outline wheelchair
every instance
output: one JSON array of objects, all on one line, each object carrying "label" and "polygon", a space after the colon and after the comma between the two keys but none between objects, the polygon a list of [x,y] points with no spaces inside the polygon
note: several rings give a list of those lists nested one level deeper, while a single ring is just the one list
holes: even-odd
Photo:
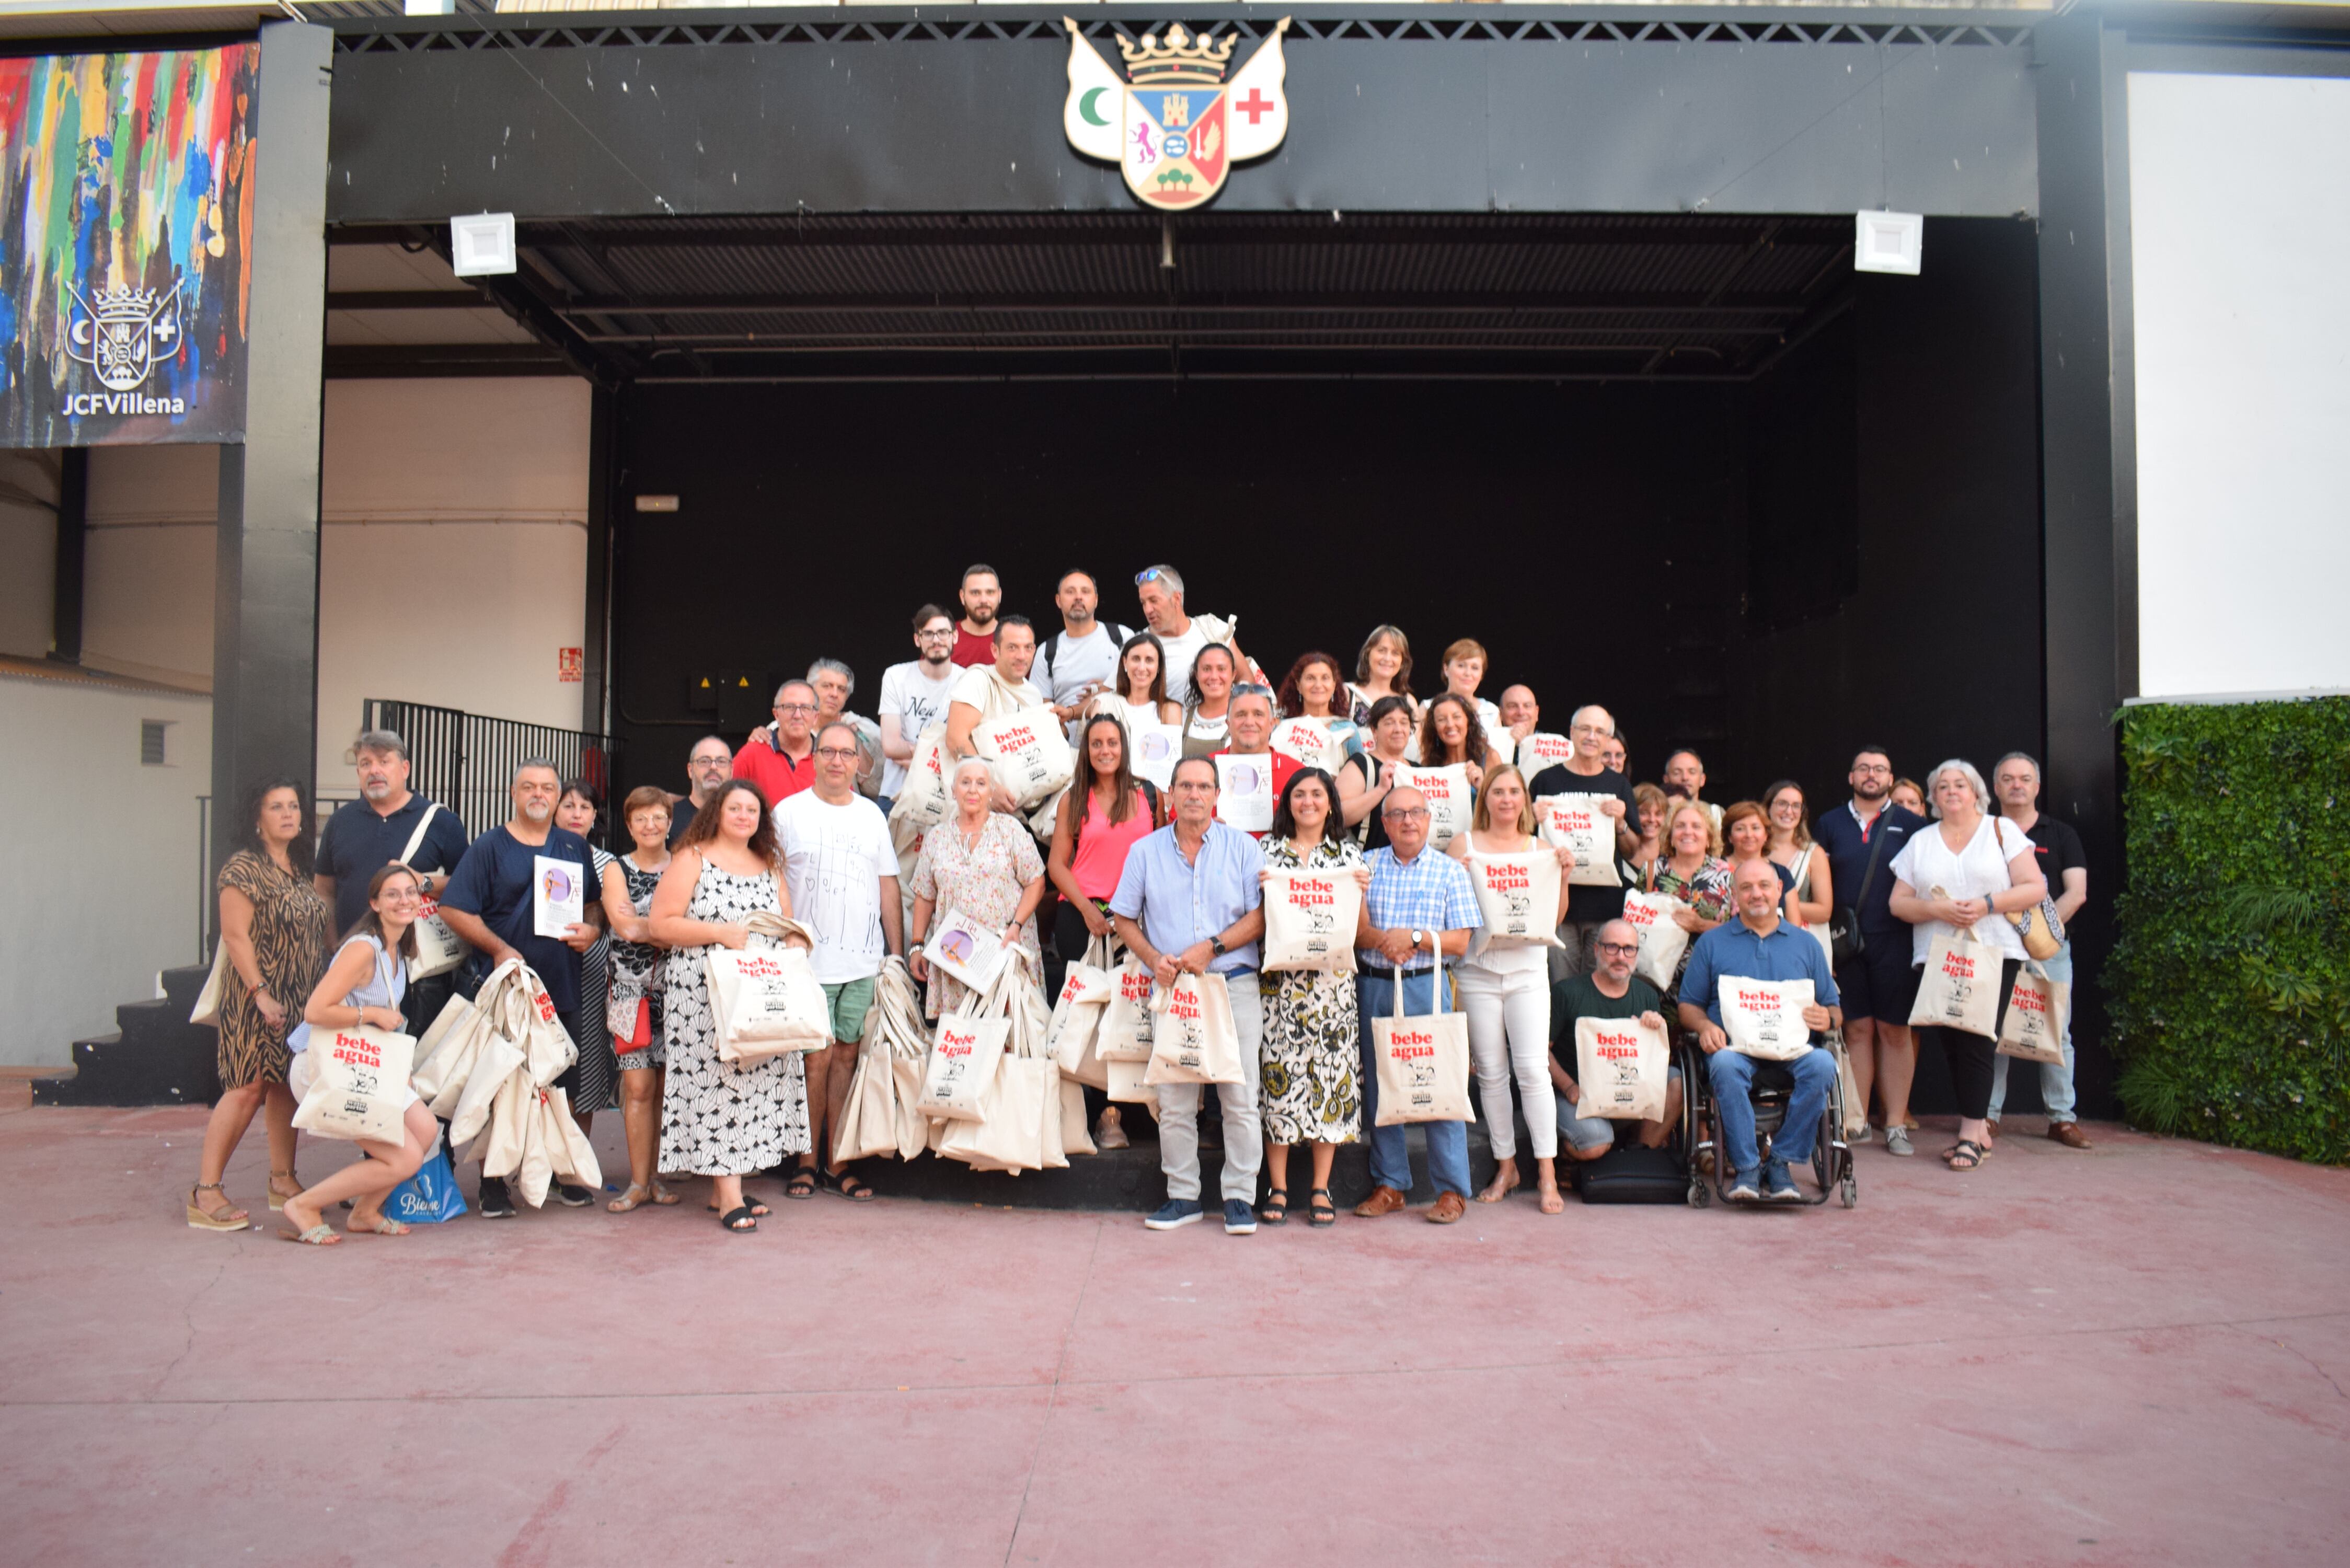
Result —
[{"label": "wheelchair", "polygon": [[[1689,1205],[1705,1209],[1718,1197],[1727,1203],[1727,1160],[1720,1156],[1723,1142],[1720,1113],[1704,1053],[1692,1034],[1676,1033],[1675,1061],[1682,1075],[1684,1102],[1680,1138],[1689,1158]],[[1846,1210],[1857,1205],[1857,1191],[1854,1160],[1844,1133],[1846,1109],[1842,1073],[1831,1083],[1821,1125],[1813,1141],[1811,1167],[1818,1189],[1804,1196],[1802,1206],[1824,1205],[1833,1191]],[[1793,1076],[1782,1064],[1758,1063],[1752,1088],[1758,1148],[1767,1156],[1774,1136],[1782,1129],[1794,1085]],[[1842,1054],[1841,1033],[1831,1031],[1822,1048]]]}]

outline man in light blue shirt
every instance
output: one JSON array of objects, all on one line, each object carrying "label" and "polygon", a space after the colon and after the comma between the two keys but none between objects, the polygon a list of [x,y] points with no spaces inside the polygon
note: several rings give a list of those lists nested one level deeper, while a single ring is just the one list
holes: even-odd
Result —
[{"label": "man in light blue shirt", "polygon": [[[1211,761],[1195,756],[1178,763],[1169,790],[1174,820],[1132,846],[1109,907],[1118,936],[1165,988],[1182,971],[1226,976],[1243,1081],[1218,1085],[1225,1143],[1222,1189],[1226,1232],[1247,1235],[1255,1230],[1254,1202],[1263,1149],[1258,1096],[1262,1009],[1257,976],[1263,917],[1260,876],[1265,862],[1254,837],[1214,820],[1218,777]],[[1202,1219],[1198,1127],[1201,1085],[1157,1085],[1161,1155],[1170,1199],[1144,1221],[1149,1228],[1168,1231]]]},{"label": "man in light blue shirt", "polygon": [[1736,1201],[1801,1202],[1788,1168],[1790,1161],[1808,1161],[1836,1072],[1833,1054],[1813,1047],[1784,1065],[1795,1085],[1767,1166],[1759,1154],[1751,1092],[1758,1060],[1728,1047],[1719,1000],[1721,981],[1811,980],[1816,1002],[1803,1011],[1804,1023],[1814,1033],[1841,1024],[1839,996],[1825,952],[1814,935],[1785,923],[1779,915],[1783,883],[1769,858],[1759,857],[1741,866],[1731,889],[1738,918],[1701,935],[1694,945],[1679,982],[1678,1012],[1683,1027],[1695,1032],[1708,1057],[1707,1069],[1720,1106],[1725,1156],[1733,1173],[1727,1197]]}]

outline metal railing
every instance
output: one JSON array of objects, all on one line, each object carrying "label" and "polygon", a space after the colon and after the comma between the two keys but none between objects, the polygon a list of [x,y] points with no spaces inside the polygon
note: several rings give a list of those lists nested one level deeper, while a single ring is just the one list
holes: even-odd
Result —
[{"label": "metal railing", "polygon": [[553,763],[561,779],[584,781],[599,800],[606,800],[617,770],[619,741],[608,735],[488,717],[413,702],[369,698],[364,704],[362,730],[387,729],[401,735],[411,755],[411,788],[456,813],[471,836],[505,819],[510,812],[510,788],[515,769],[525,761],[543,760]]}]

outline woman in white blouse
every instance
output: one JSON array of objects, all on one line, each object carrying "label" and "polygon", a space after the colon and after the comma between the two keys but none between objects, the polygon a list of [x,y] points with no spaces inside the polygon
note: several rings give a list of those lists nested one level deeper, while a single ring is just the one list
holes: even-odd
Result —
[{"label": "woman in white blouse", "polygon": [[[1934,830],[1916,834],[1890,864],[1895,881],[1888,906],[1895,916],[1913,924],[1913,967],[1923,967],[1936,934],[1968,931],[2001,954],[1999,1018],[2002,1022],[2015,977],[2027,956],[2018,929],[2004,916],[2030,909],[2045,896],[2045,879],[2037,866],[2033,846],[2022,831],[1991,810],[1991,796],[1977,768],[1956,758],[1936,767],[1926,784],[1936,823]],[[1973,1170],[1988,1157],[1990,1140],[1987,1121],[1999,1021],[1989,1036],[1940,1026],[1927,1026],[1923,1037],[1940,1040],[1960,1107],[1960,1138],[1943,1156],[1953,1170]]]}]

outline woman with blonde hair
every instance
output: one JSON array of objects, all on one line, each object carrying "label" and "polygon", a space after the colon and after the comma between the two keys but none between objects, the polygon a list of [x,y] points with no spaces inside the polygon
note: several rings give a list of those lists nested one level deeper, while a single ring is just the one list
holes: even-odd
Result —
[{"label": "woman with blonde hair", "polygon": [[[1557,1131],[1556,1099],[1549,1077],[1550,1006],[1548,960],[1544,946],[1530,943],[1494,945],[1482,929],[1456,970],[1457,991],[1465,1012],[1482,1112],[1497,1165],[1494,1178],[1477,1196],[1480,1202],[1499,1202],[1520,1185],[1510,1086],[1513,1075],[1527,1126],[1542,1213],[1557,1214],[1565,1208],[1556,1179]],[[1448,852],[1473,868],[1476,857],[1547,853],[1556,857],[1561,876],[1556,910],[1550,911],[1541,929],[1554,929],[1565,918],[1574,852],[1566,848],[1545,849],[1536,834],[1537,820],[1525,779],[1515,766],[1503,763],[1486,775],[1469,831],[1455,836]]]},{"label": "woman with blonde hair", "polygon": [[1489,736],[1505,732],[1497,704],[1478,695],[1478,690],[1489,666],[1489,656],[1483,645],[1473,639],[1458,639],[1445,649],[1440,667],[1447,693],[1459,696],[1472,706]]},{"label": "woman with blonde hair", "polygon": [[1645,890],[1672,895],[1684,907],[1673,911],[1675,921],[1694,937],[1715,928],[1731,916],[1731,868],[1721,857],[1721,840],[1708,806],[1701,801],[1679,797],[1669,805],[1663,825],[1664,851],[1645,868]]},{"label": "woman with blonde hair", "polygon": [[1627,882],[1635,886],[1642,885],[1644,869],[1664,852],[1664,826],[1669,797],[1657,784],[1643,783],[1633,786],[1635,823],[1641,842],[1628,859]]},{"label": "woman with blonde hair", "polygon": [[1384,698],[1398,697],[1411,706],[1416,722],[1419,710],[1410,687],[1412,662],[1409,641],[1399,628],[1384,623],[1373,628],[1358,652],[1355,680],[1346,686],[1351,716],[1359,728],[1370,728],[1372,708]]}]

